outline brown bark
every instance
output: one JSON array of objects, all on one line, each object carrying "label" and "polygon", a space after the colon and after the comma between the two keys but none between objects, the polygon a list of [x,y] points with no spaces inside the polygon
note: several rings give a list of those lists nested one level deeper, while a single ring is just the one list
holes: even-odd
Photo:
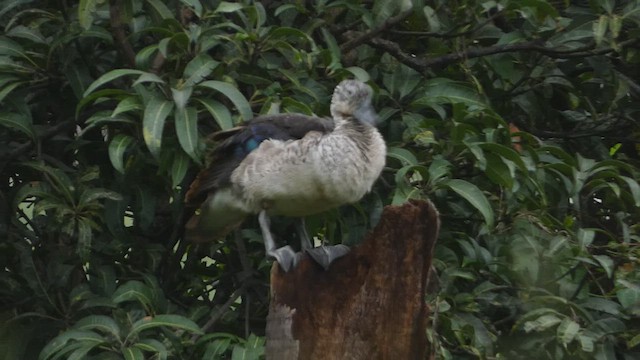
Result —
[{"label": "brown bark", "polygon": [[412,201],[401,206],[387,206],[378,225],[366,238],[347,255],[335,261],[327,272],[307,258],[289,273],[284,273],[276,263],[271,272],[271,301],[266,333],[267,343],[266,355],[268,360],[387,359],[427,359],[429,345],[426,338],[429,309],[425,301],[425,293],[439,226],[439,217],[436,209],[430,202]]}]

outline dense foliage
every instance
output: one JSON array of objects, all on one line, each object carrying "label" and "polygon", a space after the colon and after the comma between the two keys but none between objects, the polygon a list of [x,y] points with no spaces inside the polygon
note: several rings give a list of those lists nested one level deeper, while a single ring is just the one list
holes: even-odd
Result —
[{"label": "dense foliage", "polygon": [[[263,350],[269,267],[254,220],[223,242],[200,246],[180,242],[185,215],[182,199],[190,181],[205,161],[206,135],[260,114],[286,112],[327,115],[331,89],[343,78],[360,78],[374,86],[382,131],[389,147],[388,165],[374,192],[360,203],[309,219],[311,229],[334,241],[356,242],[379,216],[383,205],[401,203],[411,198],[431,198],[440,210],[443,224],[435,261],[440,286],[426,297],[434,311],[428,333],[438,358],[563,359],[632,359],[640,357],[640,184],[640,125],[640,1],[570,1],[520,0],[488,1],[275,1],[251,2],[128,0],[35,1],[3,0],[0,7],[0,299],[0,359],[164,359],[261,358]],[[287,239],[292,228],[286,218],[273,224],[281,239]]]}]

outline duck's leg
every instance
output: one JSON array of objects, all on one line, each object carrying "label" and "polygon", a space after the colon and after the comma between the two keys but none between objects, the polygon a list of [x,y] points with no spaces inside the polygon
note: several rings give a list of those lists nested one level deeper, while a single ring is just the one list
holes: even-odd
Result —
[{"label": "duck's leg", "polygon": [[292,248],[289,245],[276,249],[276,245],[270,230],[270,220],[265,210],[261,210],[258,217],[264,242],[267,256],[274,258],[280,265],[285,272],[287,272],[296,265],[299,260]]},{"label": "duck's leg", "polygon": [[346,245],[340,244],[332,246],[322,246],[314,248],[306,229],[304,218],[301,218],[297,225],[301,243],[301,249],[306,252],[319,264],[327,271],[332,262],[338,258],[347,254],[351,250]]}]

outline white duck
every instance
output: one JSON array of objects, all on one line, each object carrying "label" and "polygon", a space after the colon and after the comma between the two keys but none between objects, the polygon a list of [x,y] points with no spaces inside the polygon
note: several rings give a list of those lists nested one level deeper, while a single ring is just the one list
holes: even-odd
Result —
[{"label": "white duck", "polygon": [[[186,224],[185,239],[200,242],[220,238],[239,225],[249,215],[258,213],[267,255],[274,258],[286,272],[297,264],[299,257],[289,245],[277,249],[270,230],[269,216],[278,215],[302,217],[322,212],[341,205],[356,202],[369,192],[384,167],[386,154],[386,144],[375,126],[377,117],[371,103],[372,90],[369,86],[357,80],[344,80],[336,87],[331,100],[332,120],[295,114],[272,115],[258,117],[236,128],[214,134],[213,138],[222,141],[212,152],[210,166],[201,172],[191,186],[186,196],[187,206],[200,207]],[[302,221],[299,227],[302,248],[327,270],[332,261],[348,252],[348,247],[341,245],[313,248]]]}]

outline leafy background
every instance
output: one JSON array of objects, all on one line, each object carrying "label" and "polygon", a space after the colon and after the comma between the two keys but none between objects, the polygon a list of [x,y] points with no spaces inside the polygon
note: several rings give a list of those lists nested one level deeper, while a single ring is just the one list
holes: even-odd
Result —
[{"label": "leafy background", "polygon": [[[357,242],[379,216],[383,206],[421,197],[433,200],[442,214],[442,228],[435,261],[439,285],[426,295],[434,312],[427,333],[439,359],[555,359],[637,359],[640,355],[639,214],[640,2],[607,0],[575,1],[516,0],[510,1],[273,1],[251,2],[128,0],[35,1],[2,0],[0,10],[0,168],[0,359],[210,359],[214,358],[255,359],[263,357],[269,269],[254,220],[223,242],[197,246],[180,241],[185,215],[182,199],[189,182],[205,161],[206,135],[260,114],[286,112],[326,115],[332,88],[343,78],[358,78],[374,86],[381,130],[389,146],[388,164],[373,193],[359,203],[308,220],[313,231],[333,241]],[[281,240],[289,239],[293,228],[286,218],[273,224]]]}]

